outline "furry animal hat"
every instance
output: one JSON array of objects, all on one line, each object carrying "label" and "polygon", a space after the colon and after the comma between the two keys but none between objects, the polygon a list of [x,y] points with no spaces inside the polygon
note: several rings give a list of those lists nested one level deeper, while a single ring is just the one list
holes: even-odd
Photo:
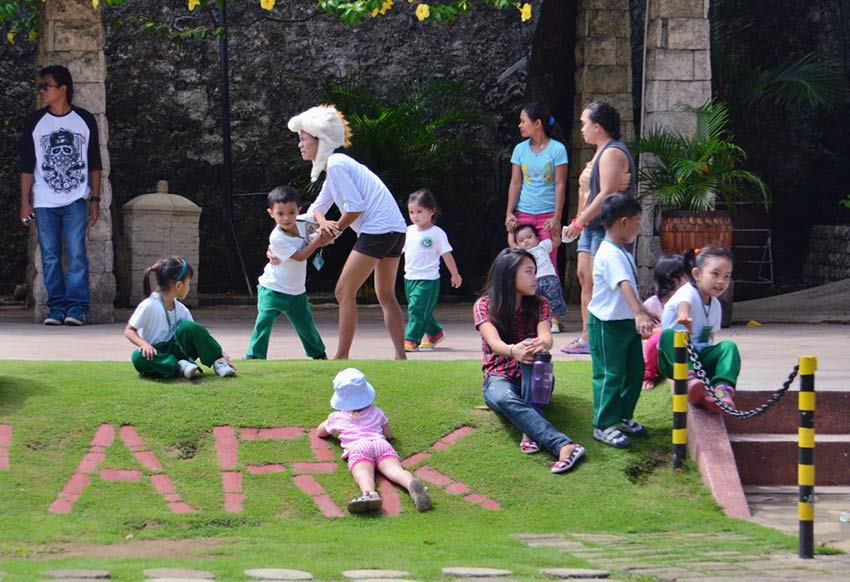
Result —
[{"label": "furry animal hat", "polygon": [[318,139],[319,143],[316,158],[313,162],[311,173],[311,181],[316,181],[326,168],[328,158],[336,148],[349,146],[351,133],[348,122],[344,117],[333,105],[328,104],[313,107],[291,118],[288,122],[288,128],[293,132],[298,133],[302,130]]}]

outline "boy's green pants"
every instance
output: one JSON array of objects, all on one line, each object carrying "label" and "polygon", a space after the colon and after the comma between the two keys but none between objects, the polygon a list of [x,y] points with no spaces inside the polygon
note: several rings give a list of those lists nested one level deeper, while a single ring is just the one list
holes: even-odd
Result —
[{"label": "boy's green pants", "polygon": [[[734,342],[726,340],[697,351],[699,359],[704,370],[714,386],[724,384],[735,388],[740,371],[741,361],[737,346]],[[673,366],[675,353],[674,344],[675,330],[671,328],[663,331],[659,343],[658,361],[660,374],[668,378],[673,378]],[[694,369],[692,363],[688,360],[688,370]]]},{"label": "boy's green pants", "polygon": [[258,284],[258,314],[247,352],[247,358],[266,359],[271,331],[274,323],[283,312],[295,330],[308,356],[312,358],[326,358],[326,350],[315,324],[306,294],[291,295],[268,289]]},{"label": "boy's green pants", "polygon": [[618,424],[625,419],[632,419],[637,402],[640,396],[643,376],[645,369],[640,335],[636,331],[634,319],[624,320],[602,321],[589,312],[588,319],[589,349],[592,359],[594,407],[594,426],[602,429]]},{"label": "boy's green pants", "polygon": [[198,357],[205,366],[212,366],[215,361],[222,357],[222,347],[210,334],[208,330],[201,325],[193,321],[184,320],[178,323],[171,339],[152,345],[158,353],[150,360],[146,359],[138,349],[133,352],[131,360],[136,370],[142,375],[163,378],[177,377],[180,371],[178,361],[183,359],[194,362]]},{"label": "boy's green pants", "polygon": [[410,280],[405,278],[405,291],[408,302],[408,321],[405,331],[405,339],[419,344],[424,335],[434,336],[444,329],[433,315],[439,298],[440,280]]}]

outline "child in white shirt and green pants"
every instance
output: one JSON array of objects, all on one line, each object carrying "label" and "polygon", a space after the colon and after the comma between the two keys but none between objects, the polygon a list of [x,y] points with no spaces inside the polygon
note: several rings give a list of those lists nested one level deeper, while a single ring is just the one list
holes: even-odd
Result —
[{"label": "child in white shirt and green pants", "polygon": [[628,435],[639,436],[646,434],[646,429],[632,418],[640,394],[644,370],[641,335],[650,333],[658,320],[640,302],[637,292],[637,274],[634,259],[623,247],[635,240],[639,230],[641,213],[640,203],[629,195],[611,194],[604,200],[600,216],[607,233],[594,259],[593,278],[593,294],[589,305],[588,332],[593,374],[594,414],[594,438],[608,445],[620,448],[631,444]]}]

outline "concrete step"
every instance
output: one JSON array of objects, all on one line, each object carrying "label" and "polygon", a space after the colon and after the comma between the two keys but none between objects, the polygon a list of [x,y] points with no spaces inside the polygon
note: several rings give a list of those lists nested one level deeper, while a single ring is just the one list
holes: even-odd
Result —
[{"label": "concrete step", "polygon": [[[728,434],[735,458],[741,482],[745,486],[757,485],[766,486],[783,485],[792,486],[797,484],[798,443],[796,434]],[[850,434],[820,434],[816,432],[815,441],[815,486],[850,486]]]},{"label": "concrete step", "polygon": [[[780,401],[769,410],[761,415],[747,420],[739,420],[728,416],[724,418],[728,432],[736,434],[761,434],[770,433],[797,434],[798,426],[798,391],[792,388]],[[849,429],[847,421],[850,417],[850,392],[816,390],[815,430],[817,434],[847,434]],[[768,391],[741,391],[736,394],[735,402],[739,410],[752,409],[768,400],[772,392]]]}]

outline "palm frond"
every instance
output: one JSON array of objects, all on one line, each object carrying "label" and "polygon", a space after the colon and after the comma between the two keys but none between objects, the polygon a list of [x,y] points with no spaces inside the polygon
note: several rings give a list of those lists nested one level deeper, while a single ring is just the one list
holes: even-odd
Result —
[{"label": "palm frond", "polygon": [[797,60],[781,65],[777,68],[761,71],[753,83],[752,87],[744,103],[746,107],[750,108],[761,102],[767,102],[784,108],[795,109],[806,107],[821,108],[829,111],[847,100],[847,88],[846,81],[841,71],[836,67],[819,59],[815,53],[810,53]]}]

